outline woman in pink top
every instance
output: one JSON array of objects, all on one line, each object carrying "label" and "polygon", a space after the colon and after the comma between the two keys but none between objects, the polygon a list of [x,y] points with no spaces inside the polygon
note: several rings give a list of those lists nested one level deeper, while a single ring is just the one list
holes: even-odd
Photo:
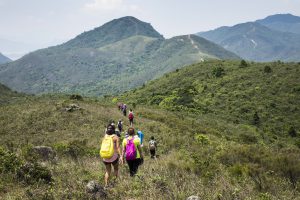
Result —
[{"label": "woman in pink top", "polygon": [[113,125],[109,124],[107,127],[107,129],[105,137],[109,136],[113,138],[114,146],[114,154],[111,158],[107,159],[103,159],[103,164],[104,162],[106,170],[105,177],[105,184],[106,188],[108,186],[108,182],[111,175],[111,170],[113,165],[114,171],[114,175],[115,173],[116,178],[118,178],[119,164],[119,156],[121,152],[120,147],[119,137],[116,135],[115,134],[115,128]]}]

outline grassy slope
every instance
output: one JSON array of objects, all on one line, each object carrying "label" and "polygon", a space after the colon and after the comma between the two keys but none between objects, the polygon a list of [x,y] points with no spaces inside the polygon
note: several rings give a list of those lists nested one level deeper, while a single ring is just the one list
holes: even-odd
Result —
[{"label": "grassy slope", "polygon": [[[253,116],[256,111],[260,119],[259,129],[267,133],[286,135],[288,128],[293,126],[300,130],[299,119],[300,119],[299,108],[300,97],[299,88],[299,83],[300,65],[295,63],[251,63],[248,67],[240,68],[240,62],[218,61],[212,61],[192,65],[172,73],[168,74],[161,78],[150,82],[145,87],[126,93],[123,97],[132,103],[154,105],[171,110],[185,110],[189,112],[203,114],[237,124],[242,124],[251,125],[253,122]],[[220,67],[224,69],[224,76],[217,78],[213,74],[213,69]],[[265,66],[269,66],[272,72],[268,73],[264,72]]]},{"label": "grassy slope", "polygon": [[11,90],[11,89],[4,85],[0,83],[0,105],[2,104],[6,104],[14,100],[18,97],[24,96],[23,94],[19,93],[16,92]]},{"label": "grassy slope", "polygon": [[[179,104],[174,111],[167,111],[169,104],[160,104],[163,108],[147,105],[139,105],[152,100],[150,88],[154,89],[162,95],[169,96],[169,92],[174,95],[174,87],[190,85],[188,80],[195,76],[198,81],[206,82],[208,91],[214,85],[215,96],[222,97],[225,93],[218,94],[220,88],[226,89],[228,95],[219,101],[224,101],[231,96],[231,92],[246,92],[236,96],[248,94],[248,89],[238,90],[239,86],[229,87],[228,82],[235,84],[234,80],[229,81],[227,76],[234,77],[236,70],[239,74],[246,70],[248,76],[241,74],[247,83],[255,81],[251,74],[257,71],[255,75],[257,81],[262,78],[258,76],[263,64],[256,65],[246,68],[238,68],[238,63],[210,62],[191,66],[170,74],[159,81],[153,81],[143,89],[127,94],[123,101],[134,103],[134,100],[139,99],[139,103],[134,110],[137,122],[135,126],[141,128],[145,134],[147,142],[152,134],[159,140],[159,157],[157,162],[151,162],[145,146],[146,158],[145,163],[139,172],[141,179],[132,179],[128,177],[127,166],[121,167],[121,177],[115,187],[108,190],[110,199],[183,199],[193,194],[198,195],[203,199],[297,199],[299,195],[300,163],[299,137],[291,137],[286,134],[276,134],[263,132],[266,119],[262,117],[262,126],[257,127],[252,125],[241,115],[233,115],[227,120],[229,110],[222,111],[223,107],[217,104],[206,109],[196,112],[194,107]],[[109,98],[100,101],[93,99],[86,99],[82,101],[70,100],[66,97],[48,96],[40,97],[27,97],[24,101],[0,107],[0,133],[1,137],[0,146],[17,154],[22,161],[32,159],[28,151],[32,145],[49,145],[56,149],[58,156],[58,162],[44,162],[45,168],[51,171],[54,181],[52,185],[36,181],[31,184],[26,184],[16,179],[14,172],[1,173],[0,182],[0,196],[5,199],[14,198],[30,199],[34,198],[63,199],[67,198],[76,199],[88,199],[85,190],[85,184],[90,180],[95,179],[103,183],[104,166],[98,157],[99,141],[103,133],[105,124],[111,119],[117,120],[122,117],[128,127],[127,119],[123,118]],[[297,75],[297,66],[289,66],[290,70],[286,71],[287,65],[278,64],[272,67],[273,71],[284,85],[283,77],[289,78],[289,83],[293,88],[295,83],[292,77]],[[281,86],[277,93],[276,104],[279,108],[284,105],[289,106],[295,103],[290,96],[286,96],[285,87]],[[210,78],[211,66],[222,64],[227,75],[222,78]],[[276,113],[266,110],[274,115],[273,120],[279,124],[286,123],[287,119],[278,117],[292,113],[287,110],[278,109]],[[70,113],[63,111],[65,107],[71,103],[77,103],[84,109]],[[264,97],[258,100],[252,99],[258,108],[265,104]],[[263,87],[258,82],[254,82],[252,87]],[[240,101],[239,97],[231,106],[235,105]],[[299,117],[296,113],[294,117],[299,121]],[[201,96],[207,98],[205,92]],[[267,92],[258,94],[264,96]],[[185,79],[178,75],[185,75]],[[234,108],[240,108],[239,104]],[[245,84],[242,80],[240,84]]]}]

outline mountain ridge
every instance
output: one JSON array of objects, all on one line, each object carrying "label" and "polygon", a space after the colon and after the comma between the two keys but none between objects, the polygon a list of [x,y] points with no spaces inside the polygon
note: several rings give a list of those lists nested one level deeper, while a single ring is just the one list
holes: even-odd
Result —
[{"label": "mountain ridge", "polygon": [[260,20],[256,20],[255,22],[259,23],[271,29],[283,32],[288,32],[293,33],[300,34],[300,17],[289,14],[275,14],[277,15],[272,15]]},{"label": "mountain ridge", "polygon": [[6,56],[4,55],[0,52],[0,64],[4,64],[5,63],[13,61],[12,60]]},{"label": "mountain ridge", "polygon": [[[0,80],[15,90],[30,93],[46,93],[51,92],[74,93],[79,93],[85,95],[96,95],[115,94],[139,86],[155,77],[159,77],[164,73],[169,72],[188,64],[201,61],[207,59],[240,59],[236,55],[205,39],[202,39],[197,36],[180,36],[169,39],[165,39],[149,24],[132,17],[124,17],[109,22],[91,31],[82,34],[67,42],[57,46],[51,47],[33,52],[14,62],[0,66]],[[130,29],[133,25],[136,29]]]},{"label": "mountain ridge", "polygon": [[276,60],[291,61],[300,61],[300,34],[278,31],[280,30],[275,30],[263,25],[263,24],[256,22],[245,22],[247,23],[242,23],[231,26],[225,26],[209,31],[196,34],[199,35],[224,47],[226,49],[230,51],[235,53],[243,58],[248,60],[259,61],[272,61]]}]

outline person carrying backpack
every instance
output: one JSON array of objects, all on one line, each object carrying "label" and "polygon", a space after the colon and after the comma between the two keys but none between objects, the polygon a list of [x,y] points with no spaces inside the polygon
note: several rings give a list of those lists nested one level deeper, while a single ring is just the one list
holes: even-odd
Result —
[{"label": "person carrying backpack", "polygon": [[130,125],[131,126],[133,126],[133,121],[134,117],[132,109],[130,109],[128,117]]},{"label": "person carrying backpack", "polygon": [[119,120],[117,125],[120,132],[121,134],[123,130],[123,123],[121,119]]},{"label": "person carrying backpack", "polygon": [[150,154],[152,159],[156,158],[157,143],[156,142],[154,138],[154,136],[151,136],[149,143],[149,148]]},{"label": "person carrying backpack", "polygon": [[102,142],[100,150],[100,155],[103,159],[103,163],[105,164],[106,171],[105,174],[105,187],[109,186],[108,185],[109,179],[111,175],[111,170],[113,166],[115,178],[118,178],[119,168],[119,155],[121,154],[119,137],[115,134],[115,127],[110,124],[107,126],[107,130]]},{"label": "person carrying backpack", "polygon": [[123,143],[123,149],[121,159],[121,163],[125,162],[122,160],[125,158],[128,165],[129,166],[130,176],[134,176],[137,173],[139,165],[141,165],[143,162],[143,153],[140,145],[140,141],[139,138],[135,137],[135,131],[133,127],[128,128],[128,132],[129,136],[123,140],[122,145]]},{"label": "person carrying backpack", "polygon": [[122,111],[123,111],[123,115],[126,116],[127,114],[127,105],[125,104],[123,104]]}]

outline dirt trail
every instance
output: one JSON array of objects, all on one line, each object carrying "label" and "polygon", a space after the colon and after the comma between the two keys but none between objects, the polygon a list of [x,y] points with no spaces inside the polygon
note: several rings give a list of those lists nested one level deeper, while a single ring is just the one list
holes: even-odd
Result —
[{"label": "dirt trail", "polygon": [[[194,41],[191,37],[191,35],[188,35],[188,39],[190,40],[191,44],[193,47],[194,48],[198,51],[199,54],[201,54],[201,52],[198,46],[199,45],[196,45]],[[203,63],[204,59],[203,58],[200,59]]]}]

